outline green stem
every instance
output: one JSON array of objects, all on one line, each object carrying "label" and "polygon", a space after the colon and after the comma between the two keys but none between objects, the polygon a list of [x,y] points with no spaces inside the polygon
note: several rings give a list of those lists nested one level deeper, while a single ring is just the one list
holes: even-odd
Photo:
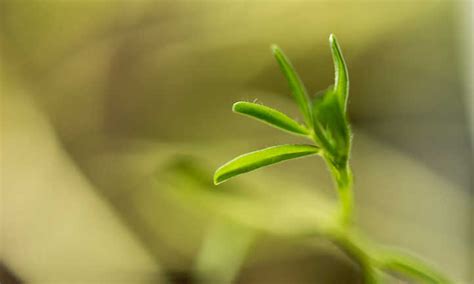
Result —
[{"label": "green stem", "polygon": [[350,229],[338,227],[326,232],[326,237],[357,263],[364,277],[364,283],[371,284],[380,283],[380,274],[382,271],[406,276],[408,278],[421,280],[423,283],[444,284],[451,283],[446,277],[431,267],[422,260],[404,253],[385,249],[380,249],[362,237],[356,232]]},{"label": "green stem", "polygon": [[353,209],[354,205],[353,186],[353,177],[352,172],[348,163],[341,167],[335,166],[328,157],[324,156],[327,165],[331,172],[332,176],[337,188],[338,199],[340,204],[339,207],[339,222],[343,228],[349,228],[352,222]]},{"label": "green stem", "polygon": [[416,279],[420,280],[426,283],[451,283],[445,276],[438,272],[423,261],[413,256],[411,256],[405,253],[384,250],[380,254],[377,261],[380,268],[386,271],[394,272],[400,274]]},{"label": "green stem", "polygon": [[[371,284],[381,283],[380,277],[381,271],[395,273],[403,275],[413,279],[418,279],[424,282],[431,283],[450,283],[445,277],[427,265],[422,261],[413,257],[404,254],[391,252],[389,253],[381,251],[367,241],[361,238],[352,228],[352,219],[354,207],[353,184],[353,176],[348,161],[342,165],[334,162],[329,153],[323,152],[323,157],[331,173],[337,187],[338,199],[340,204],[339,209],[339,213],[336,220],[335,227],[330,230],[325,234],[327,238],[355,261],[361,270],[364,278],[364,283]],[[311,137],[316,144],[318,142],[314,134]]]},{"label": "green stem", "polygon": [[353,187],[353,179],[351,170],[348,164],[342,169],[335,172],[334,176],[335,176],[340,203],[340,221],[343,226],[350,226],[352,220],[354,199],[352,185]]},{"label": "green stem", "polygon": [[379,278],[379,272],[375,264],[370,252],[369,246],[364,242],[356,236],[354,232],[349,230],[346,228],[340,228],[334,230],[330,232],[327,236],[332,243],[336,245],[339,249],[349,256],[359,267],[363,276],[364,283],[369,284],[373,284],[380,283]]}]

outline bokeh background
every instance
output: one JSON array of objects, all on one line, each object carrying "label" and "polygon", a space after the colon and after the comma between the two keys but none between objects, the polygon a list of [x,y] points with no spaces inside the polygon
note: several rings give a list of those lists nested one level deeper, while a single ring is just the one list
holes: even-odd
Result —
[{"label": "bokeh background", "polygon": [[316,238],[302,238],[297,235],[325,221],[336,205],[329,173],[318,158],[295,160],[232,180],[217,189],[210,184],[213,169],[240,153],[272,145],[299,141],[278,131],[230,112],[233,101],[254,99],[298,117],[297,109],[268,47],[276,42],[289,56],[312,94],[331,85],[334,74],[327,40],[330,33],[337,34],[349,68],[351,83],[349,111],[355,134],[352,161],[355,176],[356,222],[371,238],[385,244],[403,248],[422,256],[458,283],[472,283],[473,253],[473,80],[472,1],[206,1],[106,1],[82,0],[68,1],[2,0],[0,4],[1,92],[1,217],[0,283],[361,283],[357,267],[333,246]]}]

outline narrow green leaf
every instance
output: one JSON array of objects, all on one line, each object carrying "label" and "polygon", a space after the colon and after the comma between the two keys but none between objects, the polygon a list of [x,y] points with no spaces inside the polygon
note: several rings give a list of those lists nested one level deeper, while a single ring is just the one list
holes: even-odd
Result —
[{"label": "narrow green leaf", "polygon": [[216,185],[225,181],[233,177],[259,168],[280,162],[286,160],[319,153],[319,148],[311,145],[283,145],[275,146],[244,154],[233,159],[217,169],[214,175],[214,182]]},{"label": "narrow green leaf", "polygon": [[308,126],[312,126],[310,102],[307,92],[302,82],[294,68],[289,60],[283,52],[277,45],[273,45],[272,48],[273,53],[283,73],[287,80],[292,93],[305,119],[305,121]]},{"label": "narrow green leaf", "polygon": [[286,115],[276,110],[266,106],[259,104],[247,102],[236,102],[233,106],[233,110],[234,112],[249,116],[266,123],[274,127],[293,133],[301,135],[309,135],[309,130],[305,126],[301,125]]},{"label": "narrow green leaf", "polygon": [[339,100],[344,112],[346,111],[347,101],[349,89],[349,79],[347,67],[344,59],[342,53],[341,49],[336,38],[334,34],[331,34],[329,38],[330,45],[335,69],[335,80],[334,91],[338,94]]}]

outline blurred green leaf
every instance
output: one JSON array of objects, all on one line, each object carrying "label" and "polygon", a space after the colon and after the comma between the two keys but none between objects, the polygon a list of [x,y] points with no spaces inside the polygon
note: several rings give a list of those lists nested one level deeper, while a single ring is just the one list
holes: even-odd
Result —
[{"label": "blurred green leaf", "polygon": [[[172,157],[157,174],[157,181],[160,185],[159,189],[172,199],[181,202],[188,207],[196,210],[196,214],[208,214],[216,218],[233,222],[250,229],[283,236],[299,236],[310,233],[321,234],[334,223],[334,216],[337,212],[336,204],[314,190],[314,186],[308,187],[301,183],[296,184],[292,182],[288,183],[280,177],[269,179],[263,183],[250,179],[245,182],[224,183],[219,185],[223,190],[216,191],[211,178],[203,178],[203,174],[208,177],[212,177],[212,172],[209,172],[207,164],[203,162],[204,157],[196,157],[180,154]],[[268,192],[274,193],[273,198],[268,198]],[[285,206],[285,211],[280,209]]]},{"label": "blurred green leaf", "polygon": [[307,92],[302,82],[291,63],[283,52],[277,45],[273,45],[272,48],[273,53],[283,73],[287,80],[292,93],[300,109],[304,116],[306,122],[308,126],[312,125],[310,102]]},{"label": "blurred green leaf", "polygon": [[408,276],[411,278],[416,279],[424,283],[453,283],[449,280],[430,265],[426,263],[422,260],[405,252],[389,251],[386,251],[379,253],[378,258],[379,265],[382,269],[403,275]]},{"label": "blurred green leaf", "polygon": [[241,155],[230,161],[217,169],[214,175],[214,183],[217,184],[221,183],[233,177],[259,168],[280,162],[286,160],[319,153],[319,148],[311,145],[279,145]]},{"label": "blurred green leaf", "polygon": [[249,250],[255,241],[257,233],[254,229],[244,226],[237,222],[228,220],[224,218],[216,218],[207,231],[199,253],[195,263],[195,274],[198,280],[197,283],[217,284],[226,283],[235,283],[240,270],[241,270]]},{"label": "blurred green leaf", "polygon": [[293,133],[301,135],[309,135],[309,130],[305,126],[301,125],[297,122],[281,112],[266,106],[259,104],[247,102],[236,102],[233,106],[233,110],[234,112],[249,116],[264,122],[274,127]]}]

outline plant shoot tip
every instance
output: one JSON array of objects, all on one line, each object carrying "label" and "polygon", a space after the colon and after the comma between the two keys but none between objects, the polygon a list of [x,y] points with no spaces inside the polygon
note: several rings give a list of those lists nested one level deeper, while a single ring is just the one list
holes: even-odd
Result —
[{"label": "plant shoot tip", "polygon": [[274,44],[272,44],[271,47],[272,52],[275,53],[280,49],[278,45]]}]

